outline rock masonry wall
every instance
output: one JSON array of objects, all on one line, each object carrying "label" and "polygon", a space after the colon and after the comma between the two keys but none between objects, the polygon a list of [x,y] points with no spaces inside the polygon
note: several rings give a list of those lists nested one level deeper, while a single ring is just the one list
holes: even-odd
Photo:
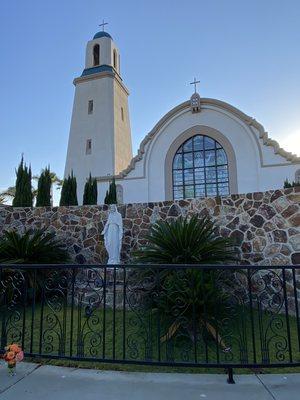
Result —
[{"label": "rock masonry wall", "polygon": [[[209,214],[216,223],[218,233],[225,237],[234,237],[240,251],[241,263],[246,264],[282,265],[293,264],[300,264],[300,188],[235,195],[224,197],[121,205],[117,207],[123,218],[124,228],[124,235],[122,253],[122,258],[125,262],[129,260],[131,251],[141,245],[145,244],[145,236],[148,232],[151,225],[159,219],[167,219],[196,214],[202,215]],[[13,208],[9,206],[0,206],[0,235],[5,230],[16,229],[21,231],[25,228],[46,228],[54,232],[65,241],[74,263],[83,264],[96,264],[105,262],[105,252],[103,248],[101,232],[107,218],[108,206],[83,206],[40,208]]]}]

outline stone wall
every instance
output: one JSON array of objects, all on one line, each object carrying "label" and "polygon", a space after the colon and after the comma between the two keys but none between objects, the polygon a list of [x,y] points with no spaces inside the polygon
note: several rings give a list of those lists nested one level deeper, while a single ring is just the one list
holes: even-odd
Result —
[{"label": "stone wall", "polygon": [[[275,265],[300,264],[300,188],[290,189],[234,195],[225,197],[123,205],[118,207],[124,222],[124,236],[122,256],[124,261],[128,261],[131,250],[145,243],[144,236],[148,233],[150,225],[159,219],[175,218],[181,215],[208,214],[216,221],[218,233],[225,237],[234,237],[240,250],[241,260],[244,264],[258,264]],[[104,206],[85,206],[42,208],[13,208],[9,206],[0,206],[0,233],[9,229],[40,228],[45,227],[56,232],[59,237],[63,238],[75,263],[101,263],[105,261],[105,255],[103,249],[101,231],[106,220],[108,207]]]}]

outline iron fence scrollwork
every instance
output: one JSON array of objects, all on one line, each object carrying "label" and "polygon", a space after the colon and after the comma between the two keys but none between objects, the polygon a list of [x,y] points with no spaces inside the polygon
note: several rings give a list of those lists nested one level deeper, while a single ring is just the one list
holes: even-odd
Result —
[{"label": "iron fence scrollwork", "polygon": [[27,356],[34,357],[69,359],[99,362],[194,367],[227,368],[229,375],[229,382],[233,383],[233,368],[250,368],[300,366],[300,341],[299,296],[300,266],[225,266],[183,265],[121,265],[115,266],[93,265],[0,265],[0,306],[1,352],[8,343],[15,342],[21,344]]}]

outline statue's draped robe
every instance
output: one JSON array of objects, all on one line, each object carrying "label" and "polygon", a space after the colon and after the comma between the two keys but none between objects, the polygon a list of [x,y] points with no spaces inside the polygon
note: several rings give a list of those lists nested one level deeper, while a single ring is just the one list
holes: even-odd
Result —
[{"label": "statue's draped robe", "polygon": [[122,242],[123,230],[123,224],[121,214],[117,211],[109,212],[108,219],[103,230],[105,247],[109,255],[108,264],[120,264],[120,255]]}]

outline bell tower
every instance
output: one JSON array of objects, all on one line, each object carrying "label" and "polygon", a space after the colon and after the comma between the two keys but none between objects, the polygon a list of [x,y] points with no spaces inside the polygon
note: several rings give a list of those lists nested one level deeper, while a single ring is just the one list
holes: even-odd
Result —
[{"label": "bell tower", "polygon": [[[95,34],[92,40],[87,43],[85,61],[85,67],[80,77],[74,78],[75,91],[65,170],[65,178],[72,170],[77,179],[79,205],[82,203],[84,185],[90,173],[100,180],[108,176],[116,175],[128,166],[132,158],[131,131],[128,104],[128,97],[129,93],[122,80],[120,72],[120,56],[119,51],[110,34],[103,30]],[[100,195],[99,202],[103,200]]]}]

